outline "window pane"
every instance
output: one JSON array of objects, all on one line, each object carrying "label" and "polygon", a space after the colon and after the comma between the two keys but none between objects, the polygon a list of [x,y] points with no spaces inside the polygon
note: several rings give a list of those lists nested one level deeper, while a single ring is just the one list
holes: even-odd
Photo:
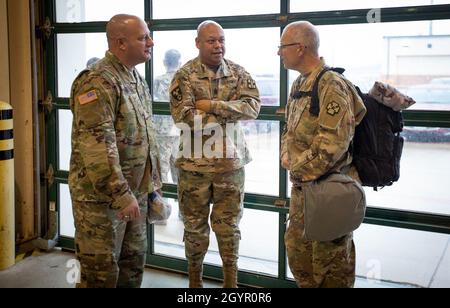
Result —
[{"label": "window pane", "polygon": [[245,192],[250,193],[261,194],[265,195],[278,196],[279,192],[279,145],[280,141],[279,134],[279,122],[273,121],[243,121],[242,124],[245,134],[245,139],[249,148],[251,157],[254,158],[252,162],[246,166],[246,173]]},{"label": "window pane", "polygon": [[[436,288],[448,287],[448,272],[450,264],[444,260],[449,260],[450,252],[447,246],[450,239],[450,235],[364,224],[353,234],[356,248],[356,278],[355,288],[378,288],[382,287],[399,288],[398,282],[405,286],[415,287]],[[288,267],[288,278],[294,278]]]},{"label": "window pane", "polygon": [[[183,242],[184,226],[181,216],[179,216],[179,212],[178,201],[171,199],[164,199],[172,205],[172,212],[166,224],[155,224],[154,228],[155,232],[154,250],[156,254],[173,257],[181,259],[185,259],[185,247]],[[214,265],[221,266],[221,261],[217,243],[214,233],[211,230],[210,237],[210,242],[208,251],[205,257],[205,263]]]},{"label": "window pane", "polygon": [[184,0],[153,0],[153,19],[185,18],[211,16],[229,16],[255,14],[280,13],[280,5],[279,0],[245,0],[247,1],[233,0],[224,1],[218,0],[192,0],[188,1]]},{"label": "window pane", "polygon": [[[171,76],[172,78],[175,72],[166,70],[164,63],[165,55],[169,50],[177,50],[180,54],[180,63],[183,65],[190,60],[198,56],[198,50],[195,45],[196,31],[157,31],[153,33],[153,37],[155,44],[153,55],[153,72],[155,77],[153,81],[153,96],[155,101],[162,101],[169,102],[168,84],[171,82]],[[169,83],[166,81],[170,79]],[[169,78],[166,74],[170,75]]]},{"label": "window pane", "polygon": [[62,183],[59,187],[59,200],[60,228],[60,232],[61,236],[65,236],[67,237],[74,238],[75,234],[74,220],[73,215],[72,208],[72,204],[69,190],[69,186]]},{"label": "window pane", "polygon": [[357,253],[356,270],[356,274],[366,282],[371,282],[374,286],[381,281],[399,282],[423,287],[439,287],[443,277],[448,277],[448,268],[449,264],[444,265],[440,259],[444,257],[448,243],[450,239],[450,235],[419,231],[395,228],[363,224],[354,234]]},{"label": "window pane", "polygon": [[299,76],[300,75],[299,72],[293,70],[289,70],[289,82],[288,91],[289,91],[288,95],[292,94],[290,92],[292,88],[292,86],[295,81]]},{"label": "window pane", "polygon": [[[356,85],[366,92],[370,90],[376,80],[388,83],[416,100],[417,104],[412,106],[411,109],[431,110],[450,110],[450,27],[442,27],[443,22],[439,22],[439,27],[434,27],[435,22],[429,21],[420,21],[416,22],[388,23],[361,24],[357,25],[343,25],[319,26],[322,44],[320,52],[330,66],[334,66],[346,68],[346,76]],[[292,73],[290,80],[291,84],[299,73]],[[448,19],[444,22],[448,24]]]},{"label": "window pane", "polygon": [[341,10],[372,8],[395,7],[412,6],[416,6],[436,4],[445,4],[449,3],[448,0],[398,0],[394,1],[390,0],[348,0],[344,1],[324,0],[313,0],[315,1],[307,0],[291,0],[291,12],[298,12],[321,11]]},{"label": "window pane", "polygon": [[[279,73],[280,69],[279,58],[277,54],[277,47],[279,40],[279,28],[262,28],[260,29],[232,29],[226,30],[227,50],[226,58],[231,60],[244,67],[252,76],[255,80],[260,91],[262,105],[279,106]],[[249,46],[257,46],[257,56],[255,56],[255,48]]]},{"label": "window pane", "polygon": [[[249,148],[252,162],[246,166],[246,179],[245,188],[247,193],[251,193],[278,196],[279,188],[279,123],[274,121],[243,121],[241,124],[244,130],[245,135],[245,139]],[[174,125],[170,116],[154,115],[154,121],[158,136],[157,140],[160,151],[161,157],[162,178],[165,183],[177,183],[175,162],[179,143],[179,131]]]},{"label": "window pane", "polygon": [[[57,56],[58,72],[58,97],[69,97],[72,83],[81,71],[85,69],[88,61],[94,57],[99,58],[103,58],[108,48],[107,45],[106,35],[103,33],[88,33],[84,34],[57,34],[57,48],[58,52]],[[145,65],[142,64],[137,67],[141,75],[145,76]]]},{"label": "window pane", "polygon": [[279,236],[278,228],[279,218],[278,213],[249,209],[245,209],[243,217],[240,226],[242,238],[240,245],[239,258],[239,269],[258,273],[267,274],[274,276],[278,276],[278,254]]},{"label": "window pane", "polygon": [[[405,127],[402,135],[406,139],[401,160],[400,177],[399,181],[394,183],[392,187],[386,187],[376,192],[371,188],[365,188],[368,205],[374,207],[395,209],[418,212],[423,212],[447,215],[450,215],[450,195],[447,178],[450,173],[450,129],[442,128]],[[289,181],[289,197],[292,185]]]},{"label": "window pane", "polygon": [[117,14],[129,14],[138,16],[144,18],[144,0],[130,0],[126,1],[118,0],[56,0],[56,10],[57,22],[68,23],[86,22],[95,21],[109,21],[111,17]]},{"label": "window pane", "polygon": [[157,134],[157,140],[158,146],[160,153],[160,158],[162,179],[164,183],[177,184],[178,180],[178,170],[175,164],[180,138],[180,131],[174,124],[171,116],[158,115],[154,115],[153,120]]},{"label": "window pane", "polygon": [[292,193],[292,189],[293,185],[291,181],[290,180],[290,176],[288,171],[287,173],[287,181],[288,185],[287,192],[287,197],[290,198],[291,198]]},{"label": "window pane", "polygon": [[[262,29],[225,29],[226,41],[226,53],[225,58],[237,63],[245,68],[252,76],[255,80],[260,91],[261,99],[263,105],[279,106],[279,58],[277,55],[277,47],[279,39],[279,28],[264,28]],[[163,62],[166,52],[171,49],[179,51],[181,55],[181,63],[185,63],[190,60],[198,56],[198,50],[195,46],[196,31],[164,31],[164,32],[154,32],[155,47],[154,48],[154,70],[155,80],[160,80],[166,72]],[[160,87],[156,87],[157,83],[154,81],[154,96],[156,101],[168,101],[168,95],[167,91],[162,91]],[[255,57],[254,49],[247,46],[258,46],[258,57]],[[261,59],[264,59],[264,64],[261,63]],[[162,93],[166,95],[158,94]]]},{"label": "window pane", "polygon": [[182,219],[179,214],[179,209],[177,201],[173,199],[169,199],[163,198],[172,205],[172,210],[171,215],[168,220],[166,224],[155,224],[154,227],[155,234],[154,237],[154,250],[156,254],[175,257],[181,259],[185,259],[185,253],[183,239],[184,229],[184,225]]},{"label": "window pane", "polygon": [[102,58],[104,55],[107,48],[106,35],[103,33],[91,33],[87,34],[57,34],[57,47],[58,53],[57,57],[58,69],[58,97],[70,97],[70,90],[72,83],[77,76],[86,66],[89,59],[93,57]]},{"label": "window pane", "polygon": [[[276,276],[278,272],[278,214],[276,213],[245,209],[243,217],[240,224],[242,238],[240,246],[239,269],[243,270],[272,275]],[[183,240],[184,226],[182,221],[178,214],[178,206],[176,200],[168,200],[172,205],[172,213],[166,225],[155,225],[155,253],[162,255],[185,259],[185,250]],[[205,263],[220,266],[222,264],[215,235],[211,230],[209,250],[205,258]],[[264,224],[264,228],[257,227]],[[257,228],[258,232],[254,232]]]},{"label": "window pane", "polygon": [[59,157],[59,170],[69,171],[70,164],[71,148],[71,136],[72,124],[73,116],[70,110],[58,110],[58,123],[59,127],[58,131],[59,141],[58,147],[59,149],[58,153]]},{"label": "window pane", "polygon": [[367,200],[370,206],[389,208],[420,212],[425,212],[450,215],[450,193],[448,187],[448,176],[450,172],[450,129],[439,128],[405,127],[403,135],[407,141],[404,146],[402,157],[400,173],[400,180],[390,187],[386,187],[377,192],[366,188]]}]

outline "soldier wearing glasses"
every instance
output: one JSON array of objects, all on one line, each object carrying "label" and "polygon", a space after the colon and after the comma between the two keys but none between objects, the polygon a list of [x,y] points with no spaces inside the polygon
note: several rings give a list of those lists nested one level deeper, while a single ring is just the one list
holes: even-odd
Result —
[{"label": "soldier wearing glasses", "polygon": [[319,84],[320,110],[318,117],[312,115],[309,110],[311,97],[294,95],[298,93],[311,91],[316,77],[326,66],[324,60],[319,57],[319,34],[315,27],[307,22],[296,22],[287,26],[282,35],[278,53],[282,59],[286,68],[298,71],[301,74],[293,84],[286,112],[287,125],[282,140],[281,158],[283,167],[290,171],[290,178],[294,185],[290,204],[289,225],[285,236],[289,265],[299,287],[307,288],[326,287],[353,287],[355,280],[355,249],[352,233],[330,242],[308,241],[304,235],[304,198],[300,186],[317,179],[326,174],[334,172],[345,172],[350,168],[349,175],[358,178],[356,170],[351,168],[352,156],[348,150],[354,134],[355,127],[362,119],[366,110],[353,85],[340,75],[331,71],[324,74]]}]

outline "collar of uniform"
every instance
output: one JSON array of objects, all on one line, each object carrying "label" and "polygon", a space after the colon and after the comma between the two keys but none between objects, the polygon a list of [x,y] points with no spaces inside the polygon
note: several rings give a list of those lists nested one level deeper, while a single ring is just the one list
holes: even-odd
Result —
[{"label": "collar of uniform", "polygon": [[109,51],[107,51],[105,56],[109,59],[112,64],[117,70],[118,72],[123,73],[122,76],[125,80],[126,81],[130,83],[135,84],[137,83],[136,74],[136,69],[129,70],[126,66],[122,64],[118,58],[114,54]]},{"label": "collar of uniform", "polygon": [[198,56],[195,60],[195,66],[197,67],[198,77],[201,78],[211,78],[218,79],[232,76],[231,71],[226,61],[226,60],[223,59],[221,64],[218,69],[217,72],[215,72],[202,63],[199,57]]},{"label": "collar of uniform", "polygon": [[307,75],[303,76],[302,80],[301,81],[301,90],[304,91],[312,91],[312,88],[315,81],[320,72],[326,67],[326,64],[324,58],[320,57],[320,62],[317,66],[312,72]]}]

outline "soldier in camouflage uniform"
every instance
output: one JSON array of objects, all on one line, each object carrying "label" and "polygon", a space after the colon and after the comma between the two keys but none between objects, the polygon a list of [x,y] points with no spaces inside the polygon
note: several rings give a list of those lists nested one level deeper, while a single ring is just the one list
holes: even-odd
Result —
[{"label": "soldier in camouflage uniform", "polygon": [[311,98],[306,96],[300,98],[294,93],[311,91],[316,77],[326,66],[324,60],[318,56],[319,36],[315,27],[307,22],[296,22],[289,25],[282,35],[279,53],[287,69],[297,70],[301,75],[293,84],[286,112],[287,125],[282,140],[282,166],[290,171],[290,177],[294,185],[290,204],[289,225],[285,236],[289,265],[299,287],[309,288],[322,287],[353,287],[355,279],[355,250],[352,234],[327,242],[306,241],[304,234],[304,198],[301,187],[305,183],[316,180],[327,173],[336,172],[348,173],[358,180],[355,168],[349,168],[352,162],[352,157],[348,150],[354,134],[356,125],[360,123],[366,110],[353,85],[337,73],[330,71],[323,76],[319,84],[320,112],[318,117],[311,115],[309,110]]},{"label": "soldier in camouflage uniform", "polygon": [[88,69],[92,68],[97,61],[100,60],[100,59],[96,57],[93,57],[89,59],[86,64],[86,68]]},{"label": "soldier in camouflage uniform", "polygon": [[[203,259],[208,249],[210,229],[209,223],[210,203],[213,203],[211,218],[211,225],[218,241],[219,251],[223,263],[224,287],[237,287],[237,266],[239,243],[241,235],[239,225],[243,212],[243,204],[245,175],[244,166],[251,161],[245,142],[238,144],[231,133],[231,137],[225,133],[227,124],[236,124],[236,131],[243,134],[238,121],[256,119],[260,110],[260,102],[259,93],[254,80],[242,67],[224,58],[225,48],[224,31],[220,25],[212,21],[205,21],[199,26],[196,45],[199,50],[199,57],[190,61],[177,72],[171,86],[171,111],[175,123],[182,123],[190,128],[188,132],[183,132],[179,149],[185,152],[183,139],[187,138],[194,144],[198,133],[194,128],[194,117],[199,115],[203,124],[212,125],[221,130],[223,134],[220,140],[223,146],[221,155],[214,157],[208,157],[203,153],[197,158],[191,149],[186,150],[191,153],[177,159],[177,165],[180,169],[178,192],[181,212],[184,218],[185,230],[184,238],[186,255],[189,266],[189,287],[202,287],[202,277]],[[201,137],[200,131],[200,141],[203,147],[210,136]]]},{"label": "soldier in camouflage uniform", "polygon": [[75,239],[77,256],[81,265],[81,282],[76,287],[140,287],[143,275],[147,240],[146,233],[147,199],[149,193],[161,189],[159,160],[151,116],[151,97],[145,81],[136,70],[135,66],[150,60],[153,43],[147,25],[138,17],[126,15],[117,15],[107,24],[107,31],[109,50],[104,58],[82,72],[75,80],[72,87],[70,104],[73,115],[72,142],[72,153],[70,166],[69,181],[76,231]]},{"label": "soldier in camouflage uniform", "polygon": [[181,55],[177,49],[171,49],[166,51],[163,63],[166,70],[166,73],[160,76],[156,77],[154,82],[153,93],[155,101],[169,102],[170,97],[169,92],[170,85],[174,75],[181,65]]},{"label": "soldier in camouflage uniform", "polygon": [[[177,146],[179,143],[179,135],[171,119],[161,115],[154,115],[154,122],[157,133],[157,140],[158,146],[161,156],[161,165],[162,181],[168,184],[169,180],[168,176],[170,171],[174,184],[178,181],[178,171],[175,165]],[[166,69],[166,73],[160,76],[156,77],[154,82],[153,93],[155,101],[165,102],[169,102],[169,88],[174,75],[181,65],[180,59],[181,57],[180,53],[174,49],[170,49],[165,54],[164,61],[164,65]]]}]

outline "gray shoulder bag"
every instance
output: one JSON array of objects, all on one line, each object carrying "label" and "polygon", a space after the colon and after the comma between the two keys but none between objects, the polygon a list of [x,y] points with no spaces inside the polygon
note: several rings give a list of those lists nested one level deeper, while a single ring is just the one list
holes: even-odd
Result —
[{"label": "gray shoulder bag", "polygon": [[316,181],[306,185],[302,185],[302,190],[304,195],[305,205],[304,217],[305,219],[305,235],[307,240],[318,241],[331,241],[339,238],[357,229],[363,221],[365,215],[366,203],[365,193],[361,185],[349,176],[342,174],[332,174],[322,180]]}]

